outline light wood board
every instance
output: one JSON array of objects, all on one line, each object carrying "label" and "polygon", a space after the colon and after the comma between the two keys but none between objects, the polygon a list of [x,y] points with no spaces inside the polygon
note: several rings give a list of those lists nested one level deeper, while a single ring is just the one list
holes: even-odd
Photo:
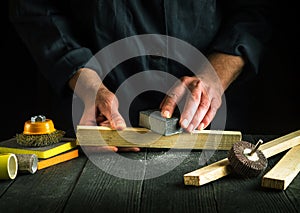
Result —
[{"label": "light wood board", "polygon": [[152,148],[163,148],[186,149],[209,149],[228,150],[231,148],[233,143],[241,140],[242,136],[241,132],[237,131],[206,130],[199,131],[195,131],[192,133],[183,133],[170,136],[163,136],[153,132],[145,128],[127,128],[121,131],[117,131],[106,127],[96,126],[77,126],[77,130],[76,134],[77,138],[77,145],[84,146],[106,146],[129,147]]},{"label": "light wood board", "polygon": [[[188,173],[184,175],[184,184],[187,185],[201,186],[205,184],[221,178],[231,173],[231,169],[230,164],[227,158],[226,158],[207,166]],[[268,158],[291,148],[300,144],[300,130],[299,130],[283,136],[275,139],[264,144],[259,147],[267,158]]]},{"label": "light wood board", "polygon": [[268,173],[263,176],[262,181],[262,186],[268,188],[272,188],[276,189],[285,190],[297,175],[300,171],[300,145],[299,145],[290,149],[284,156]]}]

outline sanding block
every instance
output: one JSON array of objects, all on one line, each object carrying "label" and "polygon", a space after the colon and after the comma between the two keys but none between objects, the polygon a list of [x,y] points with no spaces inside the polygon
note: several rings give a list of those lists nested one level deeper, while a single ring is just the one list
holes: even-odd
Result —
[{"label": "sanding block", "polygon": [[152,131],[165,136],[168,136],[180,133],[184,132],[183,131],[183,129],[178,125],[179,118],[174,116],[175,117],[169,118],[165,118],[161,116],[161,112],[158,110],[152,109],[154,110],[150,110],[140,111],[139,118],[139,126],[149,129]]}]

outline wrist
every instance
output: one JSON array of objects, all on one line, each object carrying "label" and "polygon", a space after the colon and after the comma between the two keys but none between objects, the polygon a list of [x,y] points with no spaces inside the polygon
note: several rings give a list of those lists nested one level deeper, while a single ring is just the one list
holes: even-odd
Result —
[{"label": "wrist", "polygon": [[69,81],[69,85],[71,89],[75,92],[75,94],[79,96],[84,102],[88,102],[91,98],[91,97],[95,97],[98,91],[101,87],[105,87],[102,83],[102,82],[99,76],[96,71],[93,70],[88,68],[80,68],[73,76]]}]

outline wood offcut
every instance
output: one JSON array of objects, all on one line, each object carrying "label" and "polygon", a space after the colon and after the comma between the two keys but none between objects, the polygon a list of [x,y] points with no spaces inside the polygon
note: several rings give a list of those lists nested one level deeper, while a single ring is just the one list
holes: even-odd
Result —
[{"label": "wood offcut", "polygon": [[[228,158],[226,158],[207,166],[188,173],[184,174],[184,184],[186,185],[201,186],[205,184],[221,178],[231,173],[231,167]],[[270,141],[260,146],[260,150],[262,151],[266,158],[268,158],[291,148],[300,144],[300,130],[291,133]]]},{"label": "wood offcut", "polygon": [[84,146],[106,146],[129,147],[152,148],[158,148],[191,149],[208,149],[229,150],[235,142],[241,140],[242,134],[238,131],[205,130],[197,131],[196,129],[192,134],[188,133],[184,133],[168,136],[162,136],[161,134],[155,133],[148,129],[144,128],[127,128],[121,131],[113,130],[107,127],[95,126],[82,126],[78,125],[76,134],[77,138],[77,145]]},{"label": "wood offcut", "polygon": [[284,156],[268,173],[263,176],[262,181],[262,186],[268,188],[272,188],[281,190],[285,190],[298,174],[300,171],[300,145],[298,145],[289,150]]}]

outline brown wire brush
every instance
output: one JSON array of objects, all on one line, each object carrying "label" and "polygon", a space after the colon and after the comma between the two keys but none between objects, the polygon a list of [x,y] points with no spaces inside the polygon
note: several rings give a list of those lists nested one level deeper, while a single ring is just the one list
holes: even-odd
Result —
[{"label": "brown wire brush", "polygon": [[26,121],[24,125],[24,130],[21,134],[16,134],[16,137],[17,143],[23,146],[39,147],[51,145],[60,142],[63,137],[66,133],[64,131],[55,129],[54,126],[53,121],[50,119],[45,119],[47,118],[43,115],[38,115],[37,116],[33,116],[30,120]]}]

